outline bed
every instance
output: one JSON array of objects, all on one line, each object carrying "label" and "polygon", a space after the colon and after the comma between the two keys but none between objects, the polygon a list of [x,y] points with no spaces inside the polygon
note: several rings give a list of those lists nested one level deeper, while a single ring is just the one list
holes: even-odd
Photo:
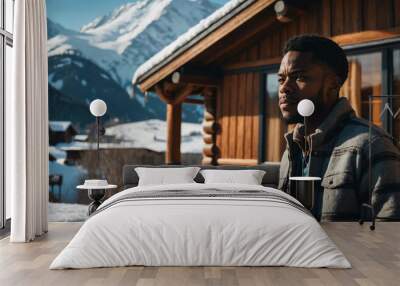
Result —
[{"label": "bed", "polygon": [[125,166],[124,171],[124,179],[125,190],[109,198],[99,208],[84,224],[72,240],[50,265],[50,269],[109,267],[136,265],[153,266],[277,266],[351,268],[350,263],[308,211],[294,198],[270,186],[271,176],[277,169],[272,166],[258,166],[259,169],[268,169],[260,185],[232,184],[204,184],[200,174],[196,176],[194,183],[142,186],[138,186],[138,177],[135,171],[135,166]]}]

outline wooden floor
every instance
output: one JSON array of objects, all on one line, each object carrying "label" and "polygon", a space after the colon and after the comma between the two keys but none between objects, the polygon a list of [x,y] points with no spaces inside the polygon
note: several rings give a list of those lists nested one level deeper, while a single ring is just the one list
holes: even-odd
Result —
[{"label": "wooden floor", "polygon": [[50,223],[49,233],[43,237],[29,244],[10,244],[7,237],[0,241],[0,286],[35,285],[69,286],[82,285],[165,285],[169,286],[188,285],[286,285],[382,285],[386,286],[395,285],[400,285],[400,222],[378,222],[377,228],[373,233],[369,230],[367,225],[360,226],[356,223],[326,223],[322,225],[350,261],[354,268],[348,270],[334,269],[311,269],[280,267],[135,267],[109,268],[82,270],[48,270],[49,265],[54,258],[59,253],[80,227],[81,223]]}]

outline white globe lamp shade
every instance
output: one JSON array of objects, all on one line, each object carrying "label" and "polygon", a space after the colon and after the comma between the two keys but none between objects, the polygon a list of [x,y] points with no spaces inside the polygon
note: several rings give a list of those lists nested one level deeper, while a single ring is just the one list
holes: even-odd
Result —
[{"label": "white globe lamp shade", "polygon": [[297,107],[297,110],[300,115],[304,117],[308,117],[312,115],[313,114],[315,109],[314,105],[312,101],[307,99],[305,99],[300,101]]},{"label": "white globe lamp shade", "polygon": [[105,114],[107,110],[107,106],[106,104],[103,100],[97,99],[95,100],[93,100],[90,105],[90,111],[92,115],[96,117],[100,117],[104,115]]}]

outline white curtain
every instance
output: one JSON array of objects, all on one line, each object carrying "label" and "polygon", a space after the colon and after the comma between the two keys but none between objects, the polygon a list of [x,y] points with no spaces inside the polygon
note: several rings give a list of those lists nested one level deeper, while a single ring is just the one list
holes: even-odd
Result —
[{"label": "white curtain", "polygon": [[14,62],[12,86],[13,90],[10,97],[6,98],[6,187],[11,189],[11,233],[10,242],[28,242],[41,235],[48,230],[47,216],[48,194],[48,103],[47,40],[47,28],[45,0],[15,0],[14,37],[13,57]]}]

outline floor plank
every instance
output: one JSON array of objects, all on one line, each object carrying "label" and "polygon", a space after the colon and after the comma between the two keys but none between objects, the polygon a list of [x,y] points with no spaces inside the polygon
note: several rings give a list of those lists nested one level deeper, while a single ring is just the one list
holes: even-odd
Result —
[{"label": "floor plank", "polygon": [[397,277],[400,272],[400,222],[378,222],[376,231],[370,231],[367,225],[360,226],[354,222],[338,222],[334,223],[322,223],[323,227],[330,237],[344,253],[352,264],[353,269],[315,269],[280,267],[127,267],[75,270],[65,270],[49,271],[48,267],[57,254],[64,248],[81,226],[81,223],[49,223],[49,233],[29,244],[10,243],[8,238],[0,239],[0,285],[5,286],[30,285],[64,285],[68,286],[77,285],[125,285],[148,286],[178,286],[183,285],[206,286],[226,285],[233,286],[296,285],[312,286],[317,285],[381,286],[400,285]]}]

